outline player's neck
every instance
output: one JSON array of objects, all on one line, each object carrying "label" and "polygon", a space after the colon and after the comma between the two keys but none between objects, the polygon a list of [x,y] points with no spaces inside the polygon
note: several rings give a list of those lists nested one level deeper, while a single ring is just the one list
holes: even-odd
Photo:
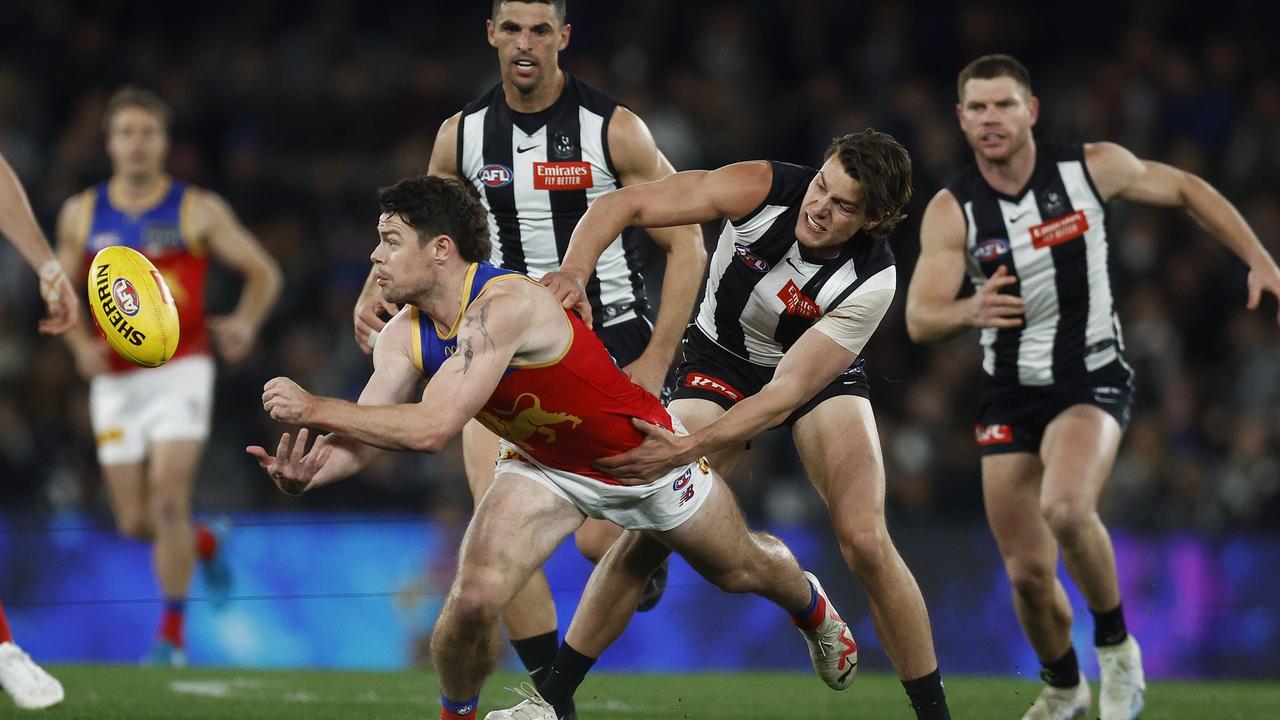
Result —
[{"label": "player's neck", "polygon": [[464,299],[464,284],[470,264],[464,264],[459,268],[453,267],[443,271],[433,284],[418,298],[412,302],[430,318],[440,334],[448,334],[458,320]]},{"label": "player's neck", "polygon": [[536,113],[545,110],[553,105],[560,97],[564,89],[566,81],[564,72],[557,66],[553,75],[530,94],[523,94],[508,84],[503,82],[503,93],[508,106],[515,112],[524,113]]},{"label": "player's neck", "polygon": [[172,180],[166,173],[131,174],[118,174],[112,177],[108,184],[108,194],[113,204],[122,209],[129,210],[143,210],[151,207],[158,203],[168,191]]},{"label": "player's neck", "polygon": [[1028,138],[1026,145],[1009,157],[1000,161],[993,161],[975,155],[979,171],[990,187],[1000,193],[1012,196],[1018,194],[1029,182],[1035,170],[1037,149],[1033,138]]}]

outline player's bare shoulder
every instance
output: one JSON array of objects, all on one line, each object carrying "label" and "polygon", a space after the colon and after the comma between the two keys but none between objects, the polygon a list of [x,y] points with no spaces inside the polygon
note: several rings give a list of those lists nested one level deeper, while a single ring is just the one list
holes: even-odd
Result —
[{"label": "player's bare shoulder", "polygon": [[967,220],[955,195],[948,188],[941,188],[931,199],[926,207],[921,221],[920,238],[922,249],[962,249],[967,228]]},{"label": "player's bare shoulder", "polygon": [[473,302],[464,315],[459,333],[459,342],[463,343],[463,335],[472,332],[485,341],[497,344],[510,343],[515,360],[522,362],[540,362],[548,356],[557,354],[570,337],[564,309],[549,290],[524,276],[512,276],[509,280],[494,283]]}]

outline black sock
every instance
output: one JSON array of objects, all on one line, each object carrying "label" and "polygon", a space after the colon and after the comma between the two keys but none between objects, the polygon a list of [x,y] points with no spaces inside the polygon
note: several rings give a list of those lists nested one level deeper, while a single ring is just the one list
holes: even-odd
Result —
[{"label": "black sock", "polygon": [[934,671],[920,678],[913,680],[906,680],[902,682],[918,720],[951,720],[946,700],[939,669]]},{"label": "black sock", "polygon": [[540,693],[555,709],[558,717],[563,718],[575,711],[573,696],[596,660],[579,653],[566,643],[562,642],[550,675],[538,689]]},{"label": "black sock", "polygon": [[1119,644],[1125,640],[1128,635],[1123,614],[1123,605],[1119,604],[1113,610],[1102,612],[1090,611],[1093,615],[1095,626],[1095,646],[1101,647]]},{"label": "black sock", "polygon": [[512,640],[511,643],[533,681],[535,687],[541,685],[551,673],[551,669],[555,661],[558,645],[558,632],[554,630],[547,633],[520,640]]},{"label": "black sock", "polygon": [[1060,658],[1050,662],[1042,662],[1041,679],[1051,686],[1061,688],[1068,688],[1077,686],[1080,681],[1080,677],[1077,657],[1073,646]]}]

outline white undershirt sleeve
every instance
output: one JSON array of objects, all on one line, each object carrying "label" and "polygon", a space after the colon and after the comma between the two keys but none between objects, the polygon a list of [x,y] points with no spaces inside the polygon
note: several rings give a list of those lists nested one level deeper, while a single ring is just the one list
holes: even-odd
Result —
[{"label": "white undershirt sleeve", "polygon": [[896,269],[890,266],[870,279],[836,307],[822,317],[812,326],[855,355],[859,354],[878,326],[891,304],[896,292]]}]

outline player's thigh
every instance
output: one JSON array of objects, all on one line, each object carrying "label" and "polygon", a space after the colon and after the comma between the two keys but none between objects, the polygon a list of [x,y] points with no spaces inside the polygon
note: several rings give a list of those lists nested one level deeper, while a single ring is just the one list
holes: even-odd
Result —
[{"label": "player's thigh", "polygon": [[510,473],[500,473],[480,501],[465,534],[459,553],[458,583],[463,586],[475,585],[505,601],[523,586],[535,569],[541,566],[559,544],[581,524],[585,516],[570,502],[533,479]]},{"label": "player's thigh", "polygon": [[1051,514],[1062,508],[1074,513],[1091,512],[1096,509],[1098,498],[1103,486],[1111,471],[1123,433],[1121,426],[1114,417],[1097,406],[1086,404],[1077,404],[1066,409],[1047,425],[1041,447],[1041,459],[1044,469],[1040,498],[1040,510]]},{"label": "player's thigh", "polygon": [[698,511],[681,525],[667,531],[649,531],[651,536],[682,556],[693,568],[705,577],[713,580],[740,568],[752,559],[756,549],[742,513],[732,493],[718,474],[713,473],[711,490]]},{"label": "player's thigh", "polygon": [[153,442],[150,449],[147,476],[153,503],[158,503],[169,509],[189,514],[195,479],[205,445],[205,439],[166,439]]},{"label": "player's thigh", "polygon": [[841,523],[883,524],[885,497],[885,475],[879,437],[871,404],[867,398],[851,395],[842,395],[828,399],[795,421],[792,428],[793,441],[806,472],[817,490],[827,504],[839,532]]},{"label": "player's thigh", "polygon": [[[681,423],[688,432],[693,433],[709,425],[728,411],[713,401],[697,398],[681,398],[671,402],[668,407],[669,413]],[[711,465],[721,477],[727,477],[736,465],[746,447],[733,447],[713,454],[707,458]]]},{"label": "player's thigh", "polygon": [[465,474],[474,499],[478,503],[488,489],[494,483],[496,462],[499,454],[499,437],[477,421],[473,419],[464,424],[462,437]]},{"label": "player's thigh", "polygon": [[1046,558],[1056,558],[1056,543],[1040,511],[1040,481],[1044,468],[1038,456],[1026,451],[984,455],[981,460],[983,501],[989,524],[1000,551],[1007,563],[1018,559],[1029,562],[1044,562]]},{"label": "player's thigh", "polygon": [[145,465],[141,462],[102,465],[101,470],[111,509],[120,531],[127,535],[136,536],[147,534],[151,526],[149,515],[149,496]]}]

